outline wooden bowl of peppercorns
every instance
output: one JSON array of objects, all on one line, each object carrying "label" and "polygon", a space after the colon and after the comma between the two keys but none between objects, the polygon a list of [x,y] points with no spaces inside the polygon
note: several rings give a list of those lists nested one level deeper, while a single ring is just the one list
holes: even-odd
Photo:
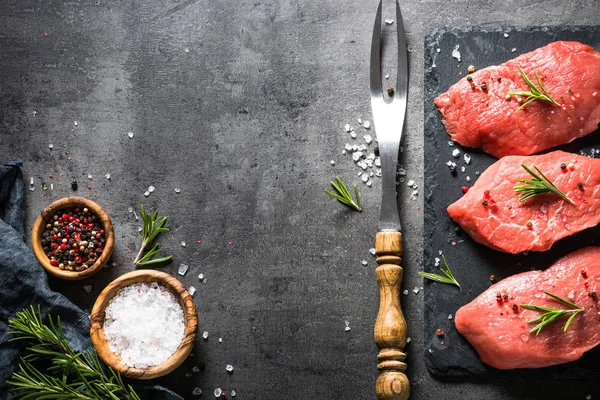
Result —
[{"label": "wooden bowl of peppercorns", "polygon": [[62,279],[71,280],[77,280],[84,279],[97,273],[108,261],[112,254],[114,243],[114,233],[112,223],[108,215],[103,208],[96,203],[88,199],[79,197],[68,197],[56,201],[47,206],[40,214],[34,224],[31,238],[34,254],[44,269],[51,274]]}]

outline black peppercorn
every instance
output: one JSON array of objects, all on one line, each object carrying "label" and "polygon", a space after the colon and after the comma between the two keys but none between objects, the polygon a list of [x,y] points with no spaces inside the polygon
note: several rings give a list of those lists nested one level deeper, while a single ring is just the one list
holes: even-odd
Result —
[{"label": "black peppercorn", "polygon": [[472,77],[470,76],[468,76],[466,77],[467,81],[471,82],[472,81]]},{"label": "black peppercorn", "polygon": [[577,188],[581,188],[579,189],[583,188],[583,183],[582,182],[578,182],[577,186],[579,187]]},{"label": "black peppercorn", "polygon": [[566,170],[566,166],[567,167],[565,163],[561,163],[560,166],[560,168],[564,170],[565,168]]},{"label": "black peppercorn", "polygon": [[483,81],[481,85],[481,89],[484,91],[488,90],[487,89],[487,85],[485,81]]},{"label": "black peppercorn", "polygon": [[483,200],[482,203],[483,206],[487,206],[488,205],[488,201],[487,200]]},{"label": "black peppercorn", "polygon": [[73,189],[74,191],[78,189],[78,185],[77,181],[72,181],[71,184],[72,191]]}]

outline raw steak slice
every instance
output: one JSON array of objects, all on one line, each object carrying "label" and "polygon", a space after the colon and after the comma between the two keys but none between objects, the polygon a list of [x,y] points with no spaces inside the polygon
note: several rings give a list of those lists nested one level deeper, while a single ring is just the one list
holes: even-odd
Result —
[{"label": "raw steak slice", "polygon": [[[443,118],[443,123],[453,140],[464,146],[481,148],[486,152],[499,158],[508,155],[527,155],[570,142],[596,130],[600,121],[600,54],[589,46],[576,42],[559,41],[525,54],[498,66],[490,66],[469,75],[476,88],[471,88],[471,83],[465,77],[434,100]],[[553,99],[559,103],[560,107],[541,100],[534,101],[522,110],[517,112],[520,105],[515,97],[506,100],[507,93],[513,91],[531,91],[519,73],[519,67],[523,69],[528,77],[538,86],[533,71],[537,72],[543,84]],[[487,90],[480,89],[483,82],[487,84]]]},{"label": "raw steak slice", "polygon": [[[596,225],[600,222],[600,159],[594,159],[560,151],[555,151],[547,154],[535,156],[509,156],[501,159],[489,167],[463,197],[448,207],[449,216],[457,223],[477,242],[494,249],[514,254],[529,250],[536,251],[547,251],[554,243],[562,238]],[[529,167],[537,166],[543,174],[573,201],[574,205],[556,195],[540,195],[521,203],[518,194],[512,187],[522,184],[517,180],[533,178],[522,168],[521,163]]]},{"label": "raw steak slice", "polygon": [[[545,271],[531,271],[509,277],[492,286],[471,302],[458,310],[455,316],[455,324],[457,329],[475,348],[483,362],[498,369],[535,368],[565,363],[579,359],[583,353],[595,347],[600,341],[600,260],[600,247],[588,247],[572,253],[560,259]],[[523,309],[518,304],[529,304],[560,309],[572,308],[544,294],[544,291],[557,295],[585,309],[573,319],[566,333],[562,330],[570,315],[564,316],[546,325],[537,335],[528,331],[536,325],[526,323],[541,315],[542,312]],[[599,294],[595,297],[589,295],[595,291]],[[507,300],[502,299],[507,294]]]}]

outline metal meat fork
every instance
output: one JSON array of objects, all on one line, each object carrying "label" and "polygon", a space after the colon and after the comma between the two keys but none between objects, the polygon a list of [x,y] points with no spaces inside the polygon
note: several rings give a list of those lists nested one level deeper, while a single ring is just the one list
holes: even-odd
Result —
[{"label": "metal meat fork", "polygon": [[[407,107],[408,73],[407,49],[403,22],[398,0],[396,0],[396,20],[398,49],[397,82],[395,92],[383,93],[382,87],[381,44],[382,4],[380,0],[376,16],[372,40],[370,68],[370,84],[373,118],[379,145],[382,173],[382,201],[379,224],[375,247],[379,266],[376,270],[377,281],[380,289],[380,306],[374,330],[375,342],[380,350],[378,355],[379,363],[377,368],[380,372],[376,385],[376,394],[379,399],[394,400],[407,400],[410,393],[410,385],[405,373],[406,368],[404,348],[406,344],[407,334],[406,323],[401,309],[399,293],[403,275],[403,270],[401,266],[402,246],[401,228],[396,195],[396,173],[399,149]],[[386,103],[383,96],[392,97],[392,102]]]}]

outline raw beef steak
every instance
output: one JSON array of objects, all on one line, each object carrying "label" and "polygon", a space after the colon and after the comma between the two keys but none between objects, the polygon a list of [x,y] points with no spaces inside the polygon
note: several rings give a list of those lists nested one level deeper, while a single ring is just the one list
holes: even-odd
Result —
[{"label": "raw beef steak", "polygon": [[[544,367],[576,360],[599,343],[600,339],[600,247],[588,247],[572,253],[560,259],[545,271],[531,271],[509,277],[492,286],[471,302],[458,310],[455,316],[455,324],[457,329],[474,347],[484,363],[499,369],[528,368]],[[567,310],[573,308],[543,293],[548,291],[581,307],[585,310],[575,316],[566,332],[562,331],[570,315],[564,316],[546,325],[538,334],[529,332],[534,325],[527,322],[540,316],[543,312],[521,308],[519,304],[527,304]]]},{"label": "raw beef steak", "polygon": [[[529,250],[536,251],[547,251],[554,243],[562,238],[596,225],[600,222],[600,159],[595,159],[560,151],[555,151],[547,154],[535,156],[509,156],[501,159],[489,167],[463,197],[448,207],[449,216],[457,223],[477,242],[494,249],[514,254]],[[522,168],[521,163],[531,168],[538,167],[544,175],[572,200],[574,205],[555,194],[540,195],[523,202],[519,201],[519,194],[513,190],[515,185],[522,185],[519,180],[533,178]]]},{"label": "raw beef steak", "polygon": [[[487,67],[468,75],[434,100],[443,118],[443,123],[453,140],[464,146],[480,148],[498,158],[508,155],[528,155],[572,141],[596,130],[600,121],[600,54],[591,47],[577,42],[558,41],[522,55],[498,66]],[[518,68],[522,68],[535,85],[539,86],[534,75],[535,70],[550,95],[561,107],[542,100],[534,101],[518,112],[520,104],[514,96],[507,100],[507,93],[513,91],[530,91]]]}]

